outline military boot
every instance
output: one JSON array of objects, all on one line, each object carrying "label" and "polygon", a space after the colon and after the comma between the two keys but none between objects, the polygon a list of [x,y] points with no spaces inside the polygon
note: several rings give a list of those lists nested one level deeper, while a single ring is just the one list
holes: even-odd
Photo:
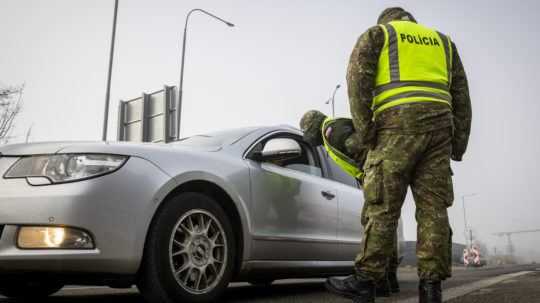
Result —
[{"label": "military boot", "polygon": [[375,297],[375,285],[373,280],[369,279],[356,275],[352,275],[344,279],[341,279],[334,277],[327,279],[325,286],[327,290],[333,293],[346,298],[352,299],[354,303],[374,303]]},{"label": "military boot", "polygon": [[391,287],[390,282],[388,278],[388,274],[386,274],[384,278],[380,280],[375,283],[375,289],[376,297],[390,297],[391,293]]},{"label": "military boot", "polygon": [[441,283],[440,281],[426,280],[420,280],[419,287],[419,303],[442,303],[442,294]]},{"label": "military boot", "polygon": [[398,293],[400,292],[400,288],[397,276],[397,272],[390,272],[388,273],[388,277],[390,292],[393,293]]}]

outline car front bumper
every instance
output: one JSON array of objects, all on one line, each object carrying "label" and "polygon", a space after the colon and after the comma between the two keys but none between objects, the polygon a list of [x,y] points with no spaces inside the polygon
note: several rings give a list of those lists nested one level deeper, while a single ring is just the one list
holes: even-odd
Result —
[{"label": "car front bumper", "polygon": [[[172,179],[150,162],[136,157],[131,157],[124,166],[114,173],[96,178],[78,182],[43,186],[30,186],[25,179],[5,179],[0,177],[0,225],[3,226],[0,236],[0,274],[38,272],[64,274],[75,273],[101,273],[127,275],[135,274],[139,267],[143,252],[145,238],[151,219],[159,201],[164,197],[163,186]],[[20,249],[17,245],[17,237],[20,226],[64,226],[77,228],[88,232],[92,237],[95,245],[95,249]],[[18,159],[4,156],[0,161],[0,170],[1,176]]]}]

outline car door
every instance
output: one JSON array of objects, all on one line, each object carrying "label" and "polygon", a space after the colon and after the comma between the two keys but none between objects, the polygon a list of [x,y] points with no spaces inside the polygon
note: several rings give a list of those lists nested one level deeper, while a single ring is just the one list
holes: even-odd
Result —
[{"label": "car door", "polygon": [[[282,163],[263,163],[247,159],[250,170],[252,197],[252,220],[251,224],[253,237],[253,259],[258,260],[334,260],[333,256],[336,249],[338,216],[337,197],[334,183],[323,177],[317,152],[302,141],[300,136],[294,136],[290,134],[277,134],[269,138],[289,137],[294,139],[302,146],[302,157]],[[264,141],[259,144],[264,146]]]},{"label": "car door", "polygon": [[330,157],[324,148],[319,148],[319,153],[325,172],[325,177],[333,181],[338,194],[338,239],[341,249],[336,250],[335,260],[354,260],[356,256],[360,251],[362,238],[363,240],[364,230],[360,218],[364,202],[363,192],[357,180],[352,177],[342,170]]}]

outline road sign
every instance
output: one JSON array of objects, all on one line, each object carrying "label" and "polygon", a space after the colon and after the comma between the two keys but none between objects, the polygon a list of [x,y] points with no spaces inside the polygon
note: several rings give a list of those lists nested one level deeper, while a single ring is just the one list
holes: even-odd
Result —
[{"label": "road sign", "polygon": [[141,97],[125,101],[121,100],[119,106],[118,141],[166,143],[173,141],[176,137],[176,101],[175,94],[176,88],[173,86],[164,86],[164,89],[151,93],[143,93]]}]

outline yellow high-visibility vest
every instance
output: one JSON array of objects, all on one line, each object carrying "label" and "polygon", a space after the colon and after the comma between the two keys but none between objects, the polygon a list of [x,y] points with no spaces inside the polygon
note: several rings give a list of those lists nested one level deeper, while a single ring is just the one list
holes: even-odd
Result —
[{"label": "yellow high-visibility vest", "polygon": [[321,130],[322,132],[323,144],[329,155],[335,163],[347,173],[357,179],[360,179],[363,175],[363,171],[354,160],[350,158],[329,144],[326,137],[326,132],[327,128],[333,124],[341,119],[350,120],[345,118],[326,118],[322,126]]},{"label": "yellow high-visibility vest", "polygon": [[385,40],[379,59],[372,105],[372,109],[375,115],[384,110],[402,104],[417,102],[439,102],[451,106],[452,97],[450,93],[452,62],[452,45],[449,37],[437,31],[416,23],[408,21],[393,21],[386,24],[379,25],[384,32]]}]

